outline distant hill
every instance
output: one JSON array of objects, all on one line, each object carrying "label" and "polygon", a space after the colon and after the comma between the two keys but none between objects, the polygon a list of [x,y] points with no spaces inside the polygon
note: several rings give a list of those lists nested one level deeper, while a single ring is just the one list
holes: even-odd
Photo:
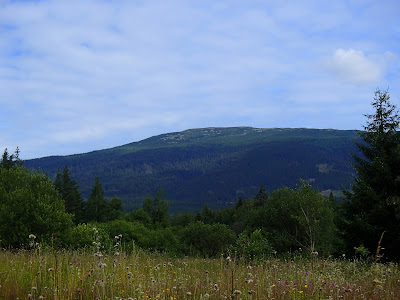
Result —
[{"label": "distant hill", "polygon": [[284,186],[294,187],[302,178],[321,191],[331,190],[336,192],[349,187],[354,175],[353,169],[349,162],[351,158],[349,152],[357,152],[353,142],[358,139],[356,131],[308,129],[293,129],[281,128],[263,129],[247,127],[232,127],[230,128],[214,128],[192,129],[181,132],[164,134],[118,147],[78,155],[45,157],[26,161],[25,166],[36,169],[40,168],[53,179],[57,171],[68,164],[72,177],[77,181],[84,196],[88,197],[96,176],[100,178],[107,197],[117,196],[122,199],[127,210],[140,206],[146,194],[155,194],[159,188],[165,191],[174,211],[192,210],[199,209],[206,203],[213,209],[230,205],[240,197],[247,198],[255,195],[262,183],[268,191]]}]

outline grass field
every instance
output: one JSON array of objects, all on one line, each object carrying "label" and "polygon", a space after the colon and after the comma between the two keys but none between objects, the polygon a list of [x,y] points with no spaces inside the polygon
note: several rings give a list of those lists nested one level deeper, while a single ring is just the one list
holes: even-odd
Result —
[{"label": "grass field", "polygon": [[151,254],[138,250],[128,254],[119,251],[117,243],[116,250],[109,254],[103,253],[97,249],[81,251],[44,251],[37,247],[32,250],[22,250],[15,252],[4,250],[0,252],[0,299],[182,299],[400,299],[400,267],[395,264],[377,264],[365,263],[358,260],[310,258],[278,259],[249,263],[222,257],[218,259],[180,258],[173,258],[160,254]]}]

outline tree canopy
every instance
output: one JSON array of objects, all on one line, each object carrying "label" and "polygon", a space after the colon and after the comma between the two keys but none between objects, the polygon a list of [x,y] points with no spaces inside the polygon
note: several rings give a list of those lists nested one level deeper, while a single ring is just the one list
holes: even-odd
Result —
[{"label": "tree canopy", "polygon": [[398,251],[400,247],[400,217],[399,212],[400,180],[400,135],[399,131],[400,117],[395,105],[391,103],[388,91],[377,90],[372,105],[375,110],[373,114],[366,114],[367,121],[363,131],[358,132],[363,141],[356,144],[362,155],[358,156],[353,154],[353,165],[357,173],[351,192],[346,193],[348,203],[346,203],[348,224],[347,233],[349,240],[357,246],[364,245],[374,254],[379,240],[384,231],[383,243],[386,249],[385,253],[391,257],[400,257]]},{"label": "tree canopy", "polygon": [[4,162],[4,156],[1,162],[0,175],[0,236],[1,244],[5,246],[19,247],[23,242],[27,244],[29,235],[33,235],[37,236],[39,240],[48,242],[53,238],[62,238],[64,232],[72,226],[72,216],[66,213],[64,203],[60,197],[51,180],[45,174],[31,171],[17,164],[11,166]]}]

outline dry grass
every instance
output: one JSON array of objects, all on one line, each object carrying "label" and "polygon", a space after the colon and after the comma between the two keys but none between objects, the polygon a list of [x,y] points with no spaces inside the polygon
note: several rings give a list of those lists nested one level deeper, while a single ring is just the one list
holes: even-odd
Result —
[{"label": "dry grass", "polygon": [[388,299],[400,299],[400,270],[397,264],[366,264],[359,261],[339,260],[314,260],[302,259],[291,261],[274,259],[253,264],[231,261],[225,258],[215,259],[200,259],[196,258],[172,259],[160,254],[150,254],[139,251],[135,251],[129,255],[125,253],[103,254],[98,251],[42,251],[38,248],[31,251],[22,251],[16,252],[4,251],[0,252],[0,299],[173,299]]}]

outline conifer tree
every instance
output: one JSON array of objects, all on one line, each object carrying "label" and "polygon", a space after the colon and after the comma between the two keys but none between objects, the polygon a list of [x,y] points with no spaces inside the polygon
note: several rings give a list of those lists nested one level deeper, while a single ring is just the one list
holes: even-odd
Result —
[{"label": "conifer tree", "polygon": [[7,148],[5,149],[0,162],[0,172],[2,168],[3,169],[7,169],[7,170],[15,166],[22,166],[24,161],[20,160],[19,155],[20,151],[18,147],[17,147],[14,153],[10,155],[8,152]]},{"label": "conifer tree", "polygon": [[56,178],[55,176],[54,184],[55,188],[59,191],[60,194],[62,194],[62,175],[60,169],[57,169]]},{"label": "conifer tree", "polygon": [[[71,178],[70,173],[68,166],[65,166],[63,170],[61,183],[62,189],[61,187],[61,192],[62,198],[65,202],[66,212],[70,213],[75,215],[75,222],[79,224],[82,220],[83,203],[81,195],[78,188],[77,182]],[[57,176],[56,181],[57,183]]]},{"label": "conifer tree", "polygon": [[107,215],[109,208],[108,203],[104,197],[104,191],[99,179],[99,177],[96,177],[95,182],[93,187],[89,198],[85,205],[85,220],[90,221],[103,222],[109,220]]},{"label": "conifer tree", "polygon": [[358,133],[363,142],[357,142],[356,145],[362,156],[353,155],[354,160],[353,165],[358,174],[352,187],[352,192],[345,192],[348,201],[345,205],[347,213],[348,224],[347,233],[351,243],[351,247],[363,245],[368,248],[371,253],[375,253],[378,242],[383,232],[385,233],[382,243],[385,249],[385,254],[392,258],[400,258],[400,221],[398,211],[399,207],[400,185],[400,137],[399,130],[400,118],[396,106],[390,103],[390,97],[388,91],[377,90],[372,105],[375,110],[375,114],[366,114],[367,123],[363,131]]},{"label": "conifer tree", "polygon": [[265,204],[268,198],[268,196],[265,189],[264,185],[261,185],[259,190],[257,194],[254,198],[254,205],[257,207],[259,207]]}]

